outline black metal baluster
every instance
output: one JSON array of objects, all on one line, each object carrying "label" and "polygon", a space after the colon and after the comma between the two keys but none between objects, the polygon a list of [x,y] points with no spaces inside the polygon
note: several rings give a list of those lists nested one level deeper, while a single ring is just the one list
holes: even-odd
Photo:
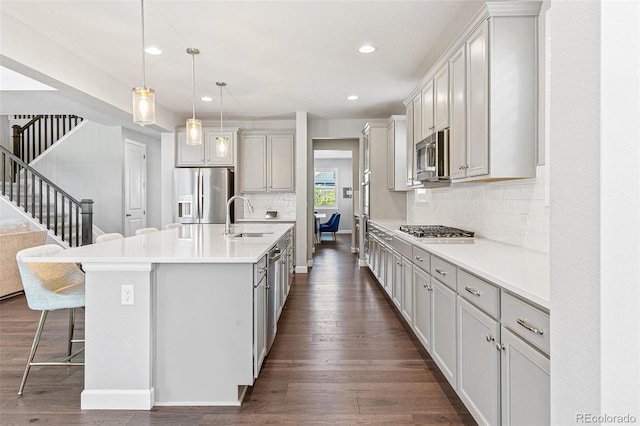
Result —
[{"label": "black metal baluster", "polygon": [[65,241],[65,199],[64,195],[62,196],[61,197],[61,203],[62,207],[61,214],[61,237],[62,241]]},{"label": "black metal baluster", "polygon": [[58,192],[55,188],[54,191],[54,234],[58,236],[58,214],[57,210],[58,202]]},{"label": "black metal baluster", "polygon": [[1,164],[2,172],[2,196],[6,195],[6,155],[3,151],[2,154],[2,166]]},{"label": "black metal baluster", "polygon": [[42,178],[40,178],[39,181],[39,219],[40,223],[43,223],[43,193],[42,188],[43,190]]},{"label": "black metal baluster", "polygon": [[32,199],[31,201],[32,207],[31,211],[32,217],[36,218],[35,217],[36,213],[35,204],[35,174],[31,173],[31,193]]},{"label": "black metal baluster", "polygon": [[46,212],[47,224],[47,229],[51,229],[50,222],[50,186],[48,182],[47,185],[47,190],[46,194],[47,206]]},{"label": "black metal baluster", "polygon": [[80,246],[80,229],[79,225],[80,219],[79,208],[76,204],[75,215],[76,213],[76,242],[75,246],[77,247]]}]

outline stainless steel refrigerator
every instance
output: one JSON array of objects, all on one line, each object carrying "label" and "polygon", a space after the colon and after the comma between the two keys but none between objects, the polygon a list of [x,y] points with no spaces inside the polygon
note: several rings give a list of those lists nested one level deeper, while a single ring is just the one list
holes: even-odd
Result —
[{"label": "stainless steel refrigerator", "polygon": [[[233,194],[233,171],[225,168],[174,168],[173,185],[173,221],[185,224],[208,223],[225,223],[226,215],[226,203]],[[230,216],[233,220],[233,209]]]}]

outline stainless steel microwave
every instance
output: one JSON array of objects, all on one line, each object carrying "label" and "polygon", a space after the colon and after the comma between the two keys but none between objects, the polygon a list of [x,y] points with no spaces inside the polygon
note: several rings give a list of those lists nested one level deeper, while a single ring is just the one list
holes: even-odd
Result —
[{"label": "stainless steel microwave", "polygon": [[448,128],[435,132],[423,140],[416,144],[415,160],[416,180],[424,182],[431,182],[446,181],[450,180],[449,157],[449,129]]}]

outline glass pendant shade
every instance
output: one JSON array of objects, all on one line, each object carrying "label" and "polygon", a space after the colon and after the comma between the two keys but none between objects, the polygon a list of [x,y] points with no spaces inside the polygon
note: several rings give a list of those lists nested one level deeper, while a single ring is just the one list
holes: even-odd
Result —
[{"label": "glass pendant shade", "polygon": [[144,86],[140,86],[132,89],[133,113],[133,122],[140,125],[150,125],[155,123],[155,93],[153,89]]},{"label": "glass pendant shade", "polygon": [[186,120],[186,145],[202,145],[202,124],[200,119],[191,118]]},{"label": "glass pendant shade", "polygon": [[223,158],[227,156],[228,152],[228,138],[221,136],[217,138],[217,146],[216,151],[217,157]]}]

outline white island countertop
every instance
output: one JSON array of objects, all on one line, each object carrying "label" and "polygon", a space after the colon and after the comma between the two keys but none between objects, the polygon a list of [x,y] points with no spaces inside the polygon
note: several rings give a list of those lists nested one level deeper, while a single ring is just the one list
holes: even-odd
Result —
[{"label": "white island countertop", "polygon": [[413,237],[398,230],[400,225],[407,224],[396,221],[371,219],[371,222],[388,230],[398,237],[428,251],[432,254],[450,262],[475,275],[499,286],[546,309],[550,309],[550,282],[549,255],[546,253],[482,238],[475,238],[464,241],[453,239],[430,239]]},{"label": "white island countertop", "polygon": [[[247,224],[231,225],[231,236],[224,236],[224,224],[185,225],[180,228],[172,229],[95,244],[65,250],[51,257],[25,258],[25,261],[52,262],[105,263],[117,262],[122,263],[255,263],[293,226],[289,224],[277,223],[271,224]],[[242,233],[263,233],[263,236],[233,237]]]}]

